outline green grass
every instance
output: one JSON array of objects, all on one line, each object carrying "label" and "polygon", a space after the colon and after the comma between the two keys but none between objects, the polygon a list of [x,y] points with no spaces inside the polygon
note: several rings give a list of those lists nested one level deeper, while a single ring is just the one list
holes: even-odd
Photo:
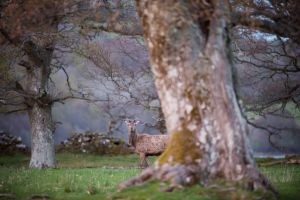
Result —
[{"label": "green grass", "polygon": [[[26,199],[35,194],[45,194],[56,200],[71,200],[114,199],[198,199],[202,200],[211,199],[253,199],[257,195],[239,189],[232,185],[217,184],[211,188],[204,188],[199,185],[193,187],[167,192],[161,191],[168,186],[157,182],[147,183],[147,187],[143,186],[134,187],[117,193],[117,185],[121,182],[139,173],[141,170],[135,167],[139,161],[137,155],[119,156],[102,156],[83,154],[72,154],[64,153],[57,155],[58,165],[58,169],[48,169],[44,170],[28,169],[29,157],[21,155],[9,156],[0,156],[0,193],[11,193],[16,195],[18,199]],[[277,165],[268,167],[261,167],[262,172],[267,176],[278,190],[280,194],[281,200],[300,199],[300,166],[294,165]],[[152,163],[155,158],[150,158]]]},{"label": "green grass", "polygon": [[[97,168],[91,169],[92,168],[76,169],[54,169],[40,170],[24,169],[2,168],[0,174],[1,186],[0,191],[6,193],[14,192],[19,198],[30,197],[33,194],[47,194],[55,199],[92,199],[98,197],[104,197],[105,195],[114,191],[117,183],[121,182],[138,173],[139,169],[125,169],[121,170]],[[94,195],[87,194],[92,191],[91,190],[95,190]],[[87,198],[90,196],[94,198]]]},{"label": "green grass", "polygon": [[69,167],[73,168],[80,167],[80,168],[87,167],[103,167],[107,166],[114,167],[136,167],[138,164],[138,160],[137,156],[133,155],[129,155],[123,156],[125,155],[113,156],[102,156],[90,154],[79,154],[61,153],[63,154],[58,154],[57,159],[58,168],[59,167]]},{"label": "green grass", "polygon": [[[129,155],[107,156],[108,155],[103,156],[91,154],[84,154],[60,153],[56,156],[57,164],[57,168],[84,168],[107,167],[105,166],[114,167],[134,167],[138,166],[139,160],[137,156],[132,154],[133,155]],[[18,154],[17,154],[13,156],[9,155],[4,155],[0,156],[0,166],[19,167],[24,167],[28,166],[29,161],[30,157]],[[148,160],[149,163],[153,163],[156,157],[149,157]]]},{"label": "green grass", "polygon": [[199,185],[195,185],[191,187],[175,189],[171,192],[167,192],[164,190],[168,188],[167,183],[163,183],[155,181],[151,181],[141,186],[132,187],[124,190],[122,192],[116,193],[111,198],[115,200],[120,199],[143,200],[153,199],[154,200],[158,199],[169,200],[185,199],[192,200],[230,200],[234,199],[238,200],[248,200],[261,199],[262,196],[265,199],[272,199],[273,195],[269,192],[265,194],[262,190],[254,192],[246,191],[240,186],[236,184],[232,183],[225,183],[220,181],[210,185],[210,186],[205,188]]},{"label": "green grass", "polygon": [[274,186],[279,192],[280,196],[280,199],[287,200],[299,200],[300,198],[300,166],[298,165],[291,165],[282,164],[278,165],[265,167],[261,167],[260,169],[263,174],[265,174]]}]

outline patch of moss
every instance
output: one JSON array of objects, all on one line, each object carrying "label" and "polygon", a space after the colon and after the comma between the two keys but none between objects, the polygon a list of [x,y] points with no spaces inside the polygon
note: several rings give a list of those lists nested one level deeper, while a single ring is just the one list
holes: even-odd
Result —
[{"label": "patch of moss", "polygon": [[201,159],[201,153],[199,150],[199,146],[197,146],[197,142],[198,140],[195,134],[191,132],[191,131],[187,129],[185,129],[178,131],[174,131],[171,135],[171,137],[166,149],[163,154],[159,157],[158,162],[159,166],[160,165],[167,163],[171,165],[180,164],[190,164],[195,163]]}]

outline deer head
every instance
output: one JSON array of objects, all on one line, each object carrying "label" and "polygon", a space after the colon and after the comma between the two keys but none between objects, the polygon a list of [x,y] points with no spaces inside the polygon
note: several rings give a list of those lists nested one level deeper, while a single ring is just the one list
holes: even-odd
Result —
[{"label": "deer head", "polygon": [[124,120],[128,127],[128,129],[133,130],[135,130],[136,125],[140,123],[140,121],[139,120],[131,119],[127,119],[125,120]]},{"label": "deer head", "polygon": [[133,145],[133,146],[135,145],[136,137],[137,137],[136,132],[136,125],[141,122],[139,120],[131,119],[127,119],[125,120],[124,120],[127,125],[128,129],[128,133],[129,145]]}]

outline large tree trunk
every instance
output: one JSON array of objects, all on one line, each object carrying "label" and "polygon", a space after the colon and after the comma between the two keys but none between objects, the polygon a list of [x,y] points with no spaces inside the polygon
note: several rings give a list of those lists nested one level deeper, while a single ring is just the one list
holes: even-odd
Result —
[{"label": "large tree trunk", "polygon": [[200,181],[205,184],[211,180],[220,178],[231,181],[245,180],[250,187],[262,186],[271,187],[257,169],[247,141],[247,133],[245,121],[242,117],[237,102],[232,82],[230,50],[228,43],[228,5],[226,1],[220,0],[213,0],[210,4],[205,1],[175,1],[171,0],[163,1],[139,0],[137,6],[142,22],[150,53],[151,65],[166,121],[166,125],[171,138],[167,149],[159,158],[153,167],[145,171],[140,176],[121,184],[121,188],[140,182],[153,177],[162,180],[170,180],[174,186],[192,184]]},{"label": "large tree trunk", "polygon": [[54,125],[51,114],[51,107],[52,105],[50,96],[47,92],[48,88],[47,85],[49,81],[50,71],[50,65],[53,52],[53,44],[46,43],[41,40],[35,42],[29,41],[24,45],[24,49],[28,56],[29,67],[27,70],[27,83],[26,92],[30,95],[26,102],[30,107],[29,114],[31,129],[31,153],[30,168],[40,168],[55,167],[55,152],[53,134],[54,129]]},{"label": "large tree trunk", "polygon": [[34,103],[33,107],[29,112],[30,121],[31,129],[31,153],[30,168],[40,168],[55,167],[55,153],[53,133],[53,125],[51,113],[51,106],[47,106],[39,105],[38,103]]}]

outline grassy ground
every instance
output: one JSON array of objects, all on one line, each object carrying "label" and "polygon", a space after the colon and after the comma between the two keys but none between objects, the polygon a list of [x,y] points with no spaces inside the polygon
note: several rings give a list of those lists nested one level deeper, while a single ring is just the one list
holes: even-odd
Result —
[{"label": "grassy ground", "polygon": [[[205,189],[198,185],[191,188],[179,190],[169,193],[161,191],[167,186],[154,182],[148,183],[148,187],[136,187],[125,190],[122,192],[116,192],[116,186],[121,182],[139,173],[140,169],[135,168],[138,162],[138,158],[134,155],[124,156],[100,156],[80,154],[69,154],[66,153],[57,155],[58,163],[58,169],[36,170],[27,168],[29,158],[21,155],[11,156],[0,156],[0,199],[8,199],[11,194],[15,195],[17,199],[43,199],[39,197],[43,196],[58,200],[113,199],[211,199],[238,199],[242,197],[245,199],[251,199],[255,197],[255,194],[237,190],[235,186],[218,184]],[[261,167],[262,172],[270,179],[279,192],[281,199],[300,199],[300,166],[292,165],[275,165],[277,166]],[[151,158],[152,163],[155,158]],[[6,197],[1,197],[4,193]]]},{"label": "grassy ground", "polygon": [[276,166],[261,167],[261,172],[266,175],[273,184],[278,191],[279,191],[281,199],[286,200],[299,200],[300,198],[300,166],[298,165],[274,165]]}]

